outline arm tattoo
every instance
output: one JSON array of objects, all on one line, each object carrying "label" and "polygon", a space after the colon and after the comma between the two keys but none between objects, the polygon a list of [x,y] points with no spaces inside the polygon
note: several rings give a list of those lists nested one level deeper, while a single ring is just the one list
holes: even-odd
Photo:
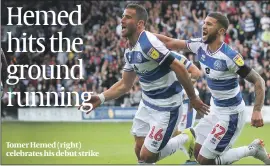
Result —
[{"label": "arm tattoo", "polygon": [[261,111],[261,109],[264,103],[265,93],[265,82],[261,76],[254,70],[252,69],[248,75],[247,75],[245,79],[250,82],[254,84],[255,88],[255,102],[253,111]]}]

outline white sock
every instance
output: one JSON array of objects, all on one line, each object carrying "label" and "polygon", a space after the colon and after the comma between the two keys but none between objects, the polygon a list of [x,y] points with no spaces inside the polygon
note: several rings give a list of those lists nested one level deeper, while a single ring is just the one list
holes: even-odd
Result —
[{"label": "white sock", "polygon": [[250,150],[249,150],[248,146],[242,146],[244,147],[234,148],[229,150],[222,155],[217,157],[215,160],[215,163],[218,165],[223,165],[232,164],[232,163],[237,161],[245,157],[250,156],[252,155]]},{"label": "white sock", "polygon": [[184,149],[183,144],[188,140],[188,136],[185,134],[182,134],[178,135],[170,139],[165,147],[161,150],[159,154],[159,159],[157,160],[160,160],[176,152],[176,150],[180,149],[182,150]]}]

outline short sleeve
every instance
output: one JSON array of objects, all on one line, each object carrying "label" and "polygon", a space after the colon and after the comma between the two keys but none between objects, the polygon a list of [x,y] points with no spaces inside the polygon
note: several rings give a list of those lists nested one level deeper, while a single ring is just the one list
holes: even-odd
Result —
[{"label": "short sleeve", "polygon": [[170,52],[166,47],[156,36],[149,32],[145,31],[140,35],[139,42],[141,46],[142,50],[146,56],[160,64],[162,64],[169,54]]},{"label": "short sleeve", "polygon": [[239,53],[237,54],[236,54],[233,58],[228,60],[227,62],[228,66],[228,68],[236,73],[242,65],[243,67],[244,65],[244,60],[241,54]]},{"label": "short sleeve", "polygon": [[192,52],[196,54],[198,53],[198,49],[201,47],[202,43],[202,38],[196,38],[192,39],[186,40],[186,44],[188,49]]},{"label": "short sleeve", "polygon": [[126,54],[128,54],[125,50],[124,56],[125,66],[124,64],[123,71],[129,72],[132,71],[134,71],[133,67],[131,66],[133,65],[130,65],[126,57]]},{"label": "short sleeve", "polygon": [[232,71],[236,72],[238,71],[240,67],[244,66],[244,60],[241,54],[231,48],[230,46],[226,45],[220,50],[220,51],[228,57],[227,61],[226,61],[228,68]]}]

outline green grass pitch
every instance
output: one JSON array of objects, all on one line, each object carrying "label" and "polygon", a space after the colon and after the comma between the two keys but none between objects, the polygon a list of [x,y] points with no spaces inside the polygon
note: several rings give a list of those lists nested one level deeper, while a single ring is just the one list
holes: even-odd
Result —
[{"label": "green grass pitch", "polygon": [[[130,133],[131,123],[60,123],[47,123],[25,122],[2,122],[2,164],[137,164],[136,158],[134,152],[134,139]],[[78,155],[79,152],[91,150],[95,152],[99,152],[99,156],[95,157],[85,156],[77,156],[70,157],[66,156],[36,157],[14,157],[6,156],[6,152],[10,152],[14,151],[14,148],[7,148],[7,142],[20,143],[38,142],[39,143],[51,143],[55,141],[63,143],[66,142],[81,143],[81,149],[71,149],[67,151],[76,151]],[[240,137],[237,141],[234,147],[250,144],[255,138],[260,138],[264,139],[268,151],[270,151],[270,138],[269,134],[270,130],[270,124],[266,124],[263,128],[254,128],[247,124]],[[187,158],[180,150],[178,152],[156,164],[175,164],[179,165],[184,163]],[[263,163],[251,157],[239,161],[235,164],[261,164]],[[43,153],[44,150],[57,154],[58,149],[48,149],[40,148],[36,149],[24,148],[23,151],[26,152],[34,151]],[[61,149],[62,153],[65,149]]]}]

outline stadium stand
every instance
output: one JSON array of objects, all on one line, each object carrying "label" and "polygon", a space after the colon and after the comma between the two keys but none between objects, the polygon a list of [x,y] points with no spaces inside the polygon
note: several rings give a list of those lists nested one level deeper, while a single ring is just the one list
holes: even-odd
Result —
[{"label": "stadium stand", "polygon": [[[121,27],[120,22],[122,13],[125,5],[130,2],[100,1],[70,1],[66,4],[65,1],[31,1],[27,3],[23,1],[15,3],[21,3],[25,10],[54,10],[56,13],[64,9],[71,12],[75,7],[76,4],[82,4],[82,18],[83,26],[39,26],[25,27],[27,26],[14,27],[17,32],[12,34],[17,37],[21,37],[23,32],[31,33],[35,37],[43,37],[48,38],[62,30],[64,36],[72,39],[78,37],[83,38],[84,42],[83,46],[81,47],[82,53],[69,52],[55,53],[50,52],[50,45],[46,45],[46,51],[40,54],[24,53],[6,53],[9,64],[31,64],[44,65],[67,64],[70,68],[77,63],[77,59],[83,58],[85,80],[42,80],[44,79],[32,80],[28,79],[22,80],[15,86],[6,86],[5,90],[11,92],[40,91],[44,92],[55,91],[60,92],[63,85],[68,92],[76,91],[81,93],[86,90],[99,93],[112,86],[115,82],[121,78],[121,72],[124,64],[123,57],[123,53],[125,46],[125,39],[121,38]],[[183,1],[179,2],[175,1],[137,1],[145,6],[149,14],[149,19],[147,27],[149,31],[163,34],[171,37],[185,39],[200,37],[202,32],[201,27],[203,23],[202,21],[209,11],[213,10],[222,12],[227,15],[230,21],[229,29],[224,41],[240,52],[244,58],[246,63],[255,69],[264,79],[266,83],[266,92],[265,105],[270,105],[270,4],[266,1],[223,1],[219,2],[211,1]],[[106,102],[105,105],[110,106],[120,106],[124,107],[137,105],[140,98],[141,91],[139,85],[136,83],[132,90],[127,94],[114,101]],[[247,105],[252,105],[254,101],[254,88],[249,83],[240,78],[242,94]],[[201,97],[205,103],[209,104],[211,96],[203,76],[196,84]],[[198,65],[197,60],[193,53],[185,52],[181,52],[193,62]],[[6,1],[2,5],[3,13],[7,12],[7,6],[15,6],[14,1]],[[7,104],[7,94],[2,99],[2,108],[5,108]],[[2,45],[4,51],[7,46],[7,40],[2,36]],[[7,25],[7,18],[2,15],[1,20],[2,25]],[[17,103],[16,98],[13,98],[13,104]],[[1,26],[2,32],[6,26]],[[50,69],[45,74],[50,75]],[[22,101],[25,101],[25,96],[22,96]],[[51,102],[55,101],[52,95]],[[56,48],[60,46],[55,45]]]}]

